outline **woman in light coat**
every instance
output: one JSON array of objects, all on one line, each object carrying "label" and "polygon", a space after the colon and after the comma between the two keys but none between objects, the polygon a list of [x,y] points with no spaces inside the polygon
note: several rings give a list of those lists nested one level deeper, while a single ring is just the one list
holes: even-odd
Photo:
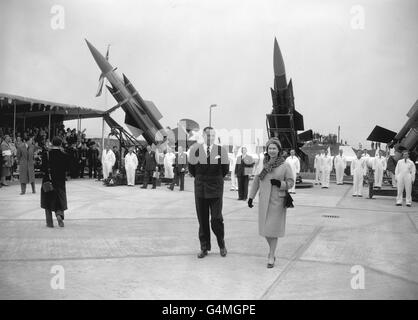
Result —
[{"label": "woman in light coat", "polygon": [[280,141],[276,138],[273,138],[268,141],[266,146],[267,152],[264,157],[262,170],[255,177],[251,189],[248,202],[248,207],[253,208],[253,200],[259,190],[259,234],[265,237],[269,246],[269,250],[267,268],[273,268],[275,261],[275,253],[277,245],[278,237],[283,237],[285,234],[286,212],[285,203],[286,191],[292,188],[295,182],[293,178],[293,173],[290,166],[283,157],[279,156],[281,149]]}]

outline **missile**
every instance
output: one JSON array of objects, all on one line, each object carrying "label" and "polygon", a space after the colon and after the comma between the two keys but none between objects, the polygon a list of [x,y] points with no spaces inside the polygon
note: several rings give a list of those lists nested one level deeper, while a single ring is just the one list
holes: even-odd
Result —
[{"label": "missile", "polygon": [[164,139],[162,132],[163,128],[159,121],[163,117],[152,101],[143,100],[138,92],[124,74],[122,78],[115,72],[116,68],[113,68],[109,62],[86,38],[85,40],[94,59],[101,71],[100,79],[106,78],[111,86],[106,85],[107,88],[118,103],[115,107],[111,108],[108,112],[109,113],[120,107],[125,111],[125,123],[135,137],[142,135],[149,144],[156,144],[160,142]]},{"label": "missile", "polygon": [[274,83],[275,90],[277,90],[282,89],[287,87],[287,84],[285,68],[283,59],[276,37],[274,41],[273,62],[273,66],[275,78]]},{"label": "missile", "polygon": [[303,115],[298,112],[295,108],[294,100],[292,79],[288,82],[287,82],[284,62],[282,54],[276,38],[274,40],[273,61],[274,81],[274,85],[271,89],[271,92],[273,108],[271,114],[267,114],[267,128],[269,137],[278,137],[284,149],[295,149],[296,153],[301,157],[304,162],[308,159],[300,148],[304,143],[306,141],[312,140],[312,129],[299,134],[296,132],[304,129]]}]

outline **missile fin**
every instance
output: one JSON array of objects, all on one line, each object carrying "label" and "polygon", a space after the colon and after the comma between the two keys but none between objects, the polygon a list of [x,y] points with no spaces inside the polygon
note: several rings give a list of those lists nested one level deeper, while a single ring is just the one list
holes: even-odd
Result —
[{"label": "missile fin", "polygon": [[296,131],[303,130],[304,130],[304,126],[303,115],[298,112],[299,111],[294,110],[294,128]]},{"label": "missile fin", "polygon": [[308,130],[299,134],[298,135],[298,139],[302,144],[303,146],[303,143],[309,141],[313,140],[313,132],[310,128],[310,130]]},{"label": "missile fin", "polygon": [[155,105],[152,101],[148,101],[144,100],[145,103],[149,111],[156,120],[159,121],[162,117],[162,115]]}]

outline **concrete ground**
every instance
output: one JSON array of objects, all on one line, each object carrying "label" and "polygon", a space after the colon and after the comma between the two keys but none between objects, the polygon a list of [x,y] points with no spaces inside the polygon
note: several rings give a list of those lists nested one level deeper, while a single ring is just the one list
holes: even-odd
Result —
[{"label": "concrete ground", "polygon": [[[173,193],[164,186],[154,190],[143,190],[138,187],[105,187],[99,182],[85,179],[69,181],[67,187],[69,209],[66,213],[65,227],[45,228],[44,213],[39,207],[40,193],[19,196],[19,185],[0,188],[0,299],[291,299],[418,299],[418,204],[414,203],[412,208],[396,207],[394,198],[378,197],[372,200],[365,198],[352,198],[350,185],[338,186],[332,183],[329,189],[299,189],[294,197],[296,208],[288,210],[286,236],[279,240],[276,266],[272,269],[266,268],[268,250],[266,241],[258,235],[257,216],[257,204],[250,210],[244,201],[238,201],[236,192],[229,191],[230,181],[225,182],[224,215],[228,256],[221,258],[213,235],[212,251],[205,259],[197,259],[199,244],[197,235],[198,227],[195,211],[192,178],[186,178],[186,191],[180,193],[177,187]],[[56,278],[65,289],[53,289]]]}]

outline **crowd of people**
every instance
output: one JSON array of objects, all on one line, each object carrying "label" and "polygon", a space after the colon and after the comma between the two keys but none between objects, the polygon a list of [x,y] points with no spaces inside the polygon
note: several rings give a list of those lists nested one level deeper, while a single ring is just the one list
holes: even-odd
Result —
[{"label": "crowd of people", "polygon": [[[32,186],[32,192],[36,194],[35,183],[35,175],[41,171],[42,163],[42,151],[51,148],[52,144],[49,138],[48,128],[42,127],[35,127],[22,130],[17,130],[14,136],[12,128],[0,128],[0,144],[1,148],[0,161],[0,187],[8,186],[10,181],[19,179],[21,186],[21,194],[26,194],[26,184],[30,183]],[[75,129],[66,128],[62,125],[56,128],[56,136],[62,140],[61,147],[69,156],[69,168],[66,174],[73,179],[84,177],[88,167],[88,176],[91,178],[99,178],[101,174],[100,146],[90,139],[86,138],[85,131],[78,131]]]}]

